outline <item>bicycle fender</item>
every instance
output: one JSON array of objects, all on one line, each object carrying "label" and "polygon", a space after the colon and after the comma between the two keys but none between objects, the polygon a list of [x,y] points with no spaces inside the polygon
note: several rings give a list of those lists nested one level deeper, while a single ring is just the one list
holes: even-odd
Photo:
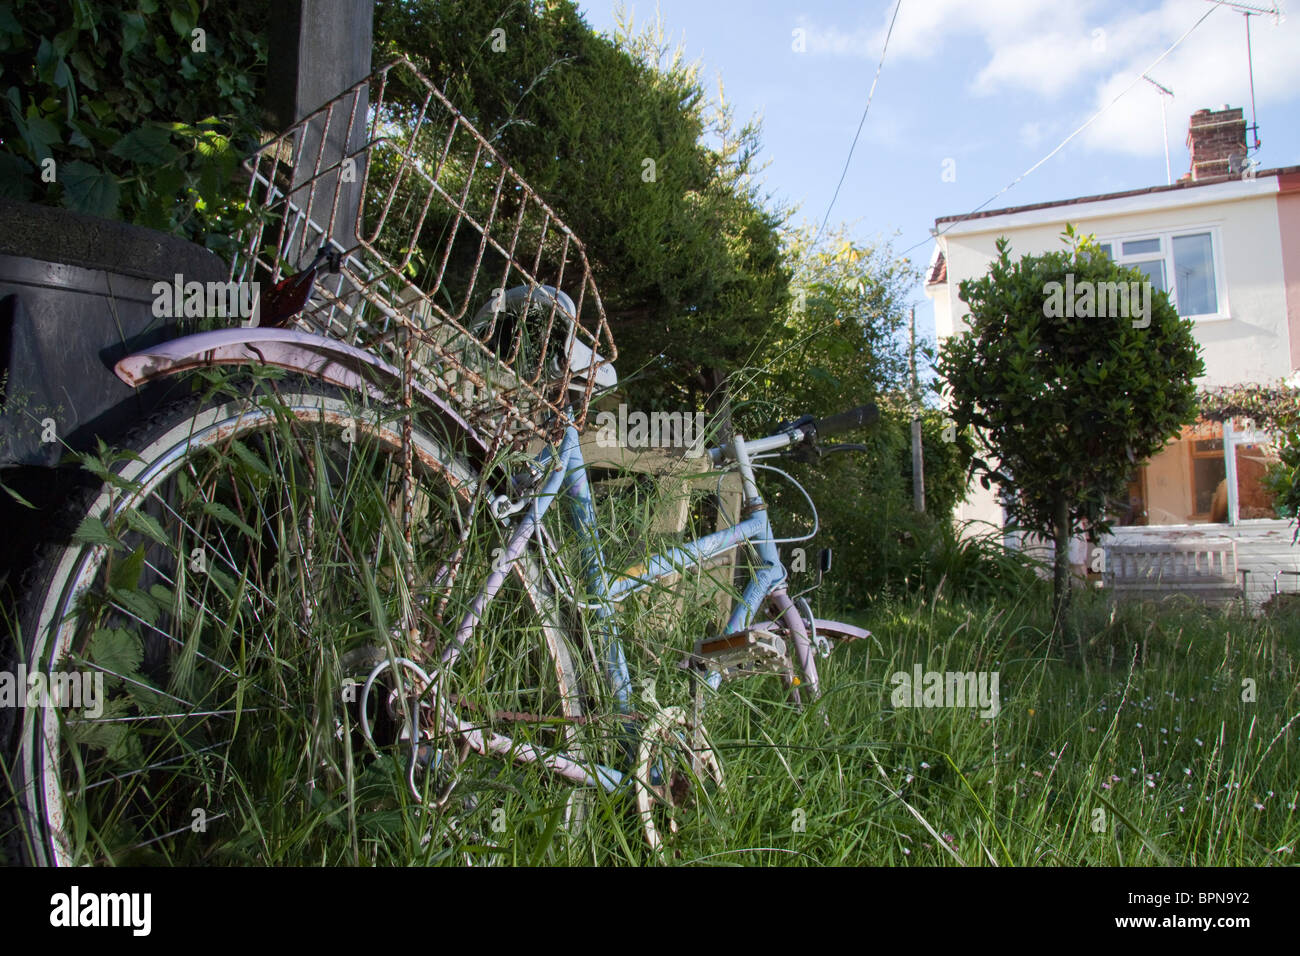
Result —
[{"label": "bicycle fender", "polygon": [[[288,329],[252,327],[216,330],[173,339],[118,360],[113,370],[122,381],[133,387],[190,370],[221,365],[266,365],[293,371],[382,400],[390,398],[394,387],[401,388],[401,372],[381,358],[345,343],[319,335]],[[426,404],[452,430],[462,432],[467,440],[467,452],[479,465],[488,455],[488,447],[472,426],[442,398],[417,383],[411,383],[422,404]]]},{"label": "bicycle fender", "polygon": [[864,629],[838,621],[819,619],[814,619],[814,625],[818,635],[823,635],[832,639],[841,641],[864,640],[871,637],[871,633]]}]

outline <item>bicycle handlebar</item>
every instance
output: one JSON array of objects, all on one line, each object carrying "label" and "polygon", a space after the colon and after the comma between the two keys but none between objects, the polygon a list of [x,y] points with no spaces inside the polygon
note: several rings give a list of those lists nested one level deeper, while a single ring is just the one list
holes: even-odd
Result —
[{"label": "bicycle handlebar", "polygon": [[819,437],[825,437],[849,431],[872,424],[879,419],[879,412],[876,404],[866,404],[856,408],[845,411],[814,422],[813,427]]},{"label": "bicycle handlebar", "polygon": [[[751,453],[763,453],[782,450],[806,441],[815,442],[816,438],[829,436],[872,424],[880,418],[876,404],[867,404],[820,420],[806,416],[792,423],[786,424],[780,432],[766,437],[745,442]],[[729,446],[723,445],[707,449],[712,465],[718,466],[731,454]]]}]

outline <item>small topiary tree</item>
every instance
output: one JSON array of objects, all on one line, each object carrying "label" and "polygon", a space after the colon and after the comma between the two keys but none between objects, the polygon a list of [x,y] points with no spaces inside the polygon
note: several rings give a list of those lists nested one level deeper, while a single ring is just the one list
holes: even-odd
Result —
[{"label": "small topiary tree", "polygon": [[1068,544],[1077,531],[1108,532],[1107,503],[1121,493],[1134,466],[1155,453],[1197,415],[1195,379],[1205,372],[1190,321],[1181,319],[1165,293],[1153,291],[1142,272],[1117,266],[1089,237],[1079,237],[1068,224],[1064,234],[1067,250],[1010,261],[1008,240],[997,240],[998,256],[984,277],[961,282],[958,294],[970,309],[966,331],[945,341],[937,368],[945,380],[956,428],[971,428],[990,458],[973,461],[984,488],[995,482],[1012,520],[1055,543],[1053,607],[1058,637],[1064,637],[1064,613],[1070,594]]}]

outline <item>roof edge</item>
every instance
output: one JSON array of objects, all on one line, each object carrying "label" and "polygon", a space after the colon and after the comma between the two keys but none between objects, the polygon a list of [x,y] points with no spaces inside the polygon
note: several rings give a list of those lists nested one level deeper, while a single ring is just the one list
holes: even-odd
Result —
[{"label": "roof edge", "polygon": [[[1189,180],[1172,184],[1078,197],[1072,199],[1051,201],[957,215],[939,217],[935,219],[936,228],[943,224],[993,218],[1004,215],[1048,209],[1143,195],[1170,192],[1243,180],[1240,176],[1224,175],[1195,181]],[[1257,180],[1263,178],[1291,176],[1300,172],[1300,164],[1259,171],[1253,178]]]}]

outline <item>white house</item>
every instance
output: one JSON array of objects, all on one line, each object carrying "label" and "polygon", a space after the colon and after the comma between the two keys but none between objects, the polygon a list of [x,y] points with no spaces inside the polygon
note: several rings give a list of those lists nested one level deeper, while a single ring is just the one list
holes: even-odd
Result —
[{"label": "white house", "polygon": [[[1061,249],[1061,234],[1067,222],[1097,238],[1117,260],[1143,270],[1157,290],[1168,290],[1181,315],[1192,318],[1207,370],[1199,385],[1277,384],[1300,371],[1300,166],[1256,171],[1246,160],[1246,124],[1240,109],[1221,109],[1193,114],[1187,139],[1192,170],[1175,184],[936,219],[936,242],[926,280],[926,294],[933,300],[938,340],[963,331],[968,310],[957,294],[962,279],[981,277],[997,254],[995,240],[1007,236],[1013,257]],[[1112,536],[1079,549],[1074,562],[1107,567],[1116,584],[1183,582],[1187,579],[1228,590],[1244,570],[1247,592],[1255,604],[1273,592],[1277,571],[1300,571],[1300,550],[1291,547],[1293,527],[1276,517],[1260,478],[1267,464],[1267,436],[1247,430],[1248,422],[1230,422],[1223,426],[1203,422],[1191,428],[1133,473],[1127,505]],[[1003,513],[994,493],[974,484],[957,517],[1003,524]],[[1300,576],[1281,575],[1277,580],[1282,590],[1300,589]],[[1105,560],[1098,560],[1092,544],[1105,548]]]}]

